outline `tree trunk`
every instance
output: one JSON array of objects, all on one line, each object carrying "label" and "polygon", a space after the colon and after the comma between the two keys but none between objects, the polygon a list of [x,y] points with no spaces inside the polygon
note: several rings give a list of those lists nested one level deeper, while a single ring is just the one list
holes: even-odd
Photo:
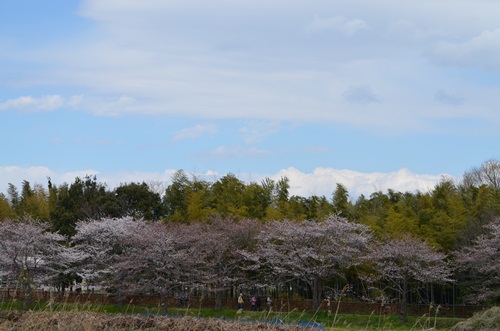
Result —
[{"label": "tree trunk", "polygon": [[322,283],[320,278],[318,277],[317,277],[313,280],[312,285],[312,293],[313,305],[313,309],[316,310],[319,308],[322,301],[321,298],[321,285]]},{"label": "tree trunk", "polygon": [[118,298],[118,307],[121,309],[124,305],[124,297],[121,290],[118,290],[117,294]]},{"label": "tree trunk", "polygon": [[50,288],[49,291],[49,311],[52,312],[54,308],[54,301],[52,288]]},{"label": "tree trunk", "polygon": [[32,302],[33,298],[33,291],[31,279],[29,271],[27,269],[22,271],[20,276],[19,278],[21,281],[21,290],[22,288],[24,298],[23,299],[23,305],[22,307],[23,311],[27,311],[29,308]]},{"label": "tree trunk", "polygon": [[24,287],[24,291],[23,308],[22,306],[23,311],[27,311],[31,305],[33,301],[33,291],[30,285],[28,283],[28,285]]},{"label": "tree trunk", "polygon": [[400,307],[400,321],[404,323],[405,321],[406,323],[406,317],[407,313],[406,311],[408,291],[408,281],[409,280],[405,279],[403,281],[403,290],[401,302]]},{"label": "tree trunk", "polygon": [[219,289],[216,293],[215,310],[221,310],[222,308],[222,291],[220,290]]},{"label": "tree trunk", "polygon": [[162,315],[165,316],[168,314],[168,295],[167,293],[163,293],[161,296],[162,302]]}]

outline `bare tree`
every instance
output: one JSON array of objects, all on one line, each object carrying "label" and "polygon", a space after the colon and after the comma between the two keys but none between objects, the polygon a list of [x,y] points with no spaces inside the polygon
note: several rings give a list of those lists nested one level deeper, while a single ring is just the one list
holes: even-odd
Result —
[{"label": "bare tree", "polygon": [[487,234],[481,235],[473,241],[473,245],[465,247],[455,253],[458,268],[471,278],[470,282],[473,283],[472,290],[475,292],[465,298],[467,301],[476,303],[500,297],[500,287],[499,289],[500,280],[500,218],[496,218],[493,222],[486,226]]},{"label": "bare tree", "polygon": [[482,164],[480,167],[476,167],[465,173],[463,177],[463,181],[466,186],[478,186],[484,185],[493,187],[496,191],[500,190],[500,161],[494,159],[490,159]]},{"label": "bare tree", "polygon": [[23,309],[27,309],[32,300],[33,291],[37,287],[50,280],[59,273],[65,270],[72,258],[72,256],[69,252],[61,243],[66,239],[58,234],[48,232],[49,225],[33,219],[27,218],[19,220],[7,220],[1,223],[0,230],[0,275],[16,279],[24,294]]},{"label": "bare tree", "polygon": [[161,197],[165,194],[165,190],[166,190],[168,186],[167,183],[161,180],[151,180],[147,182],[147,185],[150,191],[153,193],[157,194]]},{"label": "bare tree", "polygon": [[316,309],[321,302],[322,281],[331,277],[342,277],[344,270],[356,264],[359,258],[366,249],[371,238],[371,234],[367,227],[359,224],[352,223],[341,217],[333,216],[322,222],[310,221],[303,222],[281,221],[270,222],[259,236],[259,247],[256,253],[258,264],[260,270],[270,270],[272,277],[287,280],[299,279],[309,285],[313,294],[313,305]]},{"label": "bare tree", "polygon": [[374,282],[380,280],[385,280],[388,287],[400,295],[400,317],[402,321],[406,321],[406,309],[407,299],[410,292],[418,290],[423,284],[440,284],[452,281],[451,277],[451,270],[446,261],[446,255],[438,252],[433,248],[424,242],[408,236],[400,238],[391,239],[384,243],[377,243],[370,254],[366,255],[366,260],[371,263],[375,273],[365,279]]}]

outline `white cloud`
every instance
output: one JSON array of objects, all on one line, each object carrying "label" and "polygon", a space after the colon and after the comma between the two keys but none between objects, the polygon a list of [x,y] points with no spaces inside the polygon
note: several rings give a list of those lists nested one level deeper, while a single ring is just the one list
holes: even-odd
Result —
[{"label": "white cloud", "polygon": [[402,19],[397,20],[389,23],[388,33],[390,37],[405,38],[409,39],[413,42],[423,40],[429,36],[429,33],[417,26],[414,22]]},{"label": "white cloud", "polygon": [[205,135],[212,135],[216,133],[217,132],[217,128],[215,125],[211,124],[201,124],[193,127],[186,128],[179,131],[174,134],[173,139],[177,141],[179,141],[189,139],[194,139],[199,138]]},{"label": "white cloud", "polygon": [[320,17],[316,16],[313,21],[306,26],[306,31],[311,32],[335,31],[339,31],[345,35],[351,37],[359,31],[369,28],[368,24],[364,21],[360,19],[348,19],[342,16],[337,16],[325,18]]},{"label": "white cloud", "polygon": [[487,30],[483,31],[478,35],[461,43],[445,41],[440,43],[429,52],[429,55],[435,62],[446,65],[467,66],[483,68],[488,70],[493,69],[497,71],[500,70],[500,28],[492,30]]},{"label": "white cloud", "polygon": [[[459,80],[436,66],[431,66],[420,55],[438,41],[442,41],[443,50],[427,53],[437,60],[441,58],[448,63],[455,50],[465,53],[478,54],[464,48],[483,49],[488,63],[495,64],[498,58],[495,46],[497,30],[491,29],[497,22],[496,14],[500,6],[490,1],[420,1],[416,3],[405,3],[389,0],[381,4],[364,0],[354,2],[314,0],[307,3],[298,0],[256,1],[243,2],[222,0],[192,1],[83,0],[80,12],[90,26],[89,31],[79,31],[72,39],[60,44],[48,43],[45,49],[32,49],[14,54],[36,68],[28,83],[15,81],[16,85],[39,84],[40,76],[53,85],[74,88],[85,95],[85,99],[65,100],[66,104],[97,115],[114,115],[127,114],[180,116],[208,120],[226,118],[262,121],[334,122],[374,130],[404,131],[413,133],[440,127],[428,125],[426,112],[440,113],[440,105],[432,99],[432,94],[444,86],[453,91],[470,91],[474,82],[468,79]],[[492,91],[475,98],[467,95],[469,116],[475,116],[473,109],[491,108],[499,91]],[[248,144],[264,139],[266,132],[252,134],[250,126],[245,133]],[[479,35],[478,40],[462,44],[456,42],[484,30],[492,32]],[[39,103],[34,99],[13,100],[11,105]],[[359,107],[370,103],[370,114],[360,112]],[[472,10],[484,20],[470,20]],[[58,69],[50,72],[33,65]],[[455,62],[464,62],[463,56],[456,55]],[[329,38],[333,34],[354,38]],[[58,104],[46,102],[45,110]],[[6,108],[7,102],[0,105],[0,110]]]},{"label": "white cloud", "polygon": [[433,189],[436,184],[444,177],[451,177],[445,174],[435,175],[422,175],[413,173],[406,169],[400,169],[399,171],[388,173],[364,173],[351,170],[339,170],[331,168],[317,168],[311,173],[304,173],[295,168],[289,168],[282,170],[272,177],[274,180],[286,175],[290,180],[290,193],[301,196],[322,195],[329,197],[335,189],[337,183],[344,185],[348,190],[351,197],[356,198],[362,194],[368,197],[373,193],[379,191],[386,192],[389,188],[395,191],[408,192],[415,192],[417,191],[426,192]]},{"label": "white cloud", "polygon": [[14,183],[20,182],[23,180],[27,180],[29,181],[34,179],[39,180],[40,178],[44,179],[48,176],[52,176],[53,172],[47,168],[39,166],[39,167],[34,166],[32,167],[24,168],[16,166],[8,166],[4,167],[0,167],[0,177],[4,188],[9,182]]},{"label": "white cloud", "polygon": [[137,108],[140,107],[139,104],[135,98],[128,95],[122,95],[118,97],[102,98],[86,98],[84,105],[85,109],[88,109],[95,114],[103,116],[116,116],[128,113],[138,113]]},{"label": "white cloud", "polygon": [[[243,173],[234,175],[246,182],[258,182],[267,177],[277,180],[284,176],[288,177],[290,181],[290,195],[295,195],[307,197],[313,195],[331,197],[337,183],[344,185],[348,190],[351,198],[355,199],[362,194],[368,197],[373,193],[380,191],[385,192],[389,189],[402,192],[427,192],[431,190],[444,178],[453,178],[446,174],[431,175],[421,174],[416,174],[404,168],[395,172],[385,173],[365,173],[349,170],[340,170],[332,168],[315,168],[312,173],[305,173],[295,168],[291,167],[272,174],[253,174]],[[99,182],[107,183],[109,189],[112,189],[123,183],[140,182],[161,182],[163,187],[170,183],[171,177],[177,170],[167,169],[162,172],[141,172],[101,173],[95,170],[86,170],[67,172],[59,172],[43,167],[33,167],[25,168],[13,166],[9,167],[0,167],[0,192],[6,192],[9,182],[20,188],[23,180],[29,181],[32,185],[37,183],[46,186],[48,176],[53,184],[58,185],[65,183],[71,184],[77,176],[81,178],[87,175],[96,175]],[[212,182],[224,175],[212,170],[192,174],[196,176]]]},{"label": "white cloud", "polygon": [[74,107],[78,106],[82,100],[82,96],[73,96],[66,100],[60,95],[46,95],[38,98],[30,96],[22,96],[14,99],[10,99],[0,104],[0,111],[5,110],[20,110],[32,112],[35,111],[51,111],[60,108],[65,105],[69,106]]}]

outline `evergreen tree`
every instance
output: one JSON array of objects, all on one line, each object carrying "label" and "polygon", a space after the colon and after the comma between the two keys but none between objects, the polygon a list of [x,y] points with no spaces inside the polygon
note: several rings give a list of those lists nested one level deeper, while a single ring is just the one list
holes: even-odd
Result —
[{"label": "evergreen tree", "polygon": [[332,195],[332,201],[335,213],[338,215],[349,218],[351,215],[351,206],[349,202],[349,195],[348,191],[346,187],[340,183],[336,183],[336,188]]},{"label": "evergreen tree", "polygon": [[102,208],[105,203],[110,197],[110,192],[106,191],[105,184],[97,182],[96,176],[87,176],[82,179],[77,177],[73,183],[69,186],[65,183],[58,188],[58,196],[57,203],[50,215],[52,226],[52,230],[60,233],[64,235],[71,236],[75,234],[75,226],[77,221],[88,219],[99,219],[107,216],[106,211]]},{"label": "evergreen tree", "polygon": [[189,178],[183,170],[179,170],[173,174],[171,178],[172,183],[169,185],[165,191],[165,194],[163,198],[163,203],[166,216],[167,220],[174,221],[174,222],[187,221],[188,217],[188,212],[187,199],[188,189],[191,185]]},{"label": "evergreen tree", "polygon": [[120,218],[130,216],[134,218],[143,218],[147,220],[158,220],[162,215],[162,207],[160,195],[156,193],[151,192],[147,184],[143,182],[142,184],[136,183],[123,184],[115,189],[116,204],[121,212]]},{"label": "evergreen tree", "polygon": [[15,214],[18,214],[20,202],[20,197],[16,186],[11,183],[8,183],[8,187],[7,192],[9,197],[10,205]]}]

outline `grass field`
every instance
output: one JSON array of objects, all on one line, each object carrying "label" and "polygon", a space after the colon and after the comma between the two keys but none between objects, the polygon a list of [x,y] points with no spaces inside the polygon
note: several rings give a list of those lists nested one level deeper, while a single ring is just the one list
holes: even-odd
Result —
[{"label": "grass field", "polygon": [[[0,330],[12,330],[13,323],[17,323],[15,330],[91,330],[96,327],[110,326],[106,330],[170,330],[174,329],[183,330],[182,323],[189,323],[188,329],[203,330],[199,323],[208,323],[205,327],[210,330],[210,323],[219,323],[214,329],[225,330],[224,325],[238,324],[238,330],[252,330],[297,329],[297,325],[315,327],[310,329],[341,330],[349,330],[353,331],[364,330],[368,331],[409,330],[447,330],[464,319],[452,318],[447,318],[431,315],[416,317],[410,315],[405,323],[400,323],[398,316],[392,315],[387,316],[379,315],[327,315],[326,311],[310,312],[293,311],[289,312],[262,312],[244,311],[239,314],[234,310],[230,309],[218,310],[192,307],[188,308],[169,308],[169,318],[161,317],[162,307],[103,305],[82,304],[34,303],[28,313],[21,313],[22,303],[18,302],[5,302],[0,304]],[[64,325],[64,323],[77,323],[77,325]],[[226,330],[235,329],[230,326]],[[169,328],[162,327],[169,324]],[[172,326],[180,323],[180,326]]]}]

